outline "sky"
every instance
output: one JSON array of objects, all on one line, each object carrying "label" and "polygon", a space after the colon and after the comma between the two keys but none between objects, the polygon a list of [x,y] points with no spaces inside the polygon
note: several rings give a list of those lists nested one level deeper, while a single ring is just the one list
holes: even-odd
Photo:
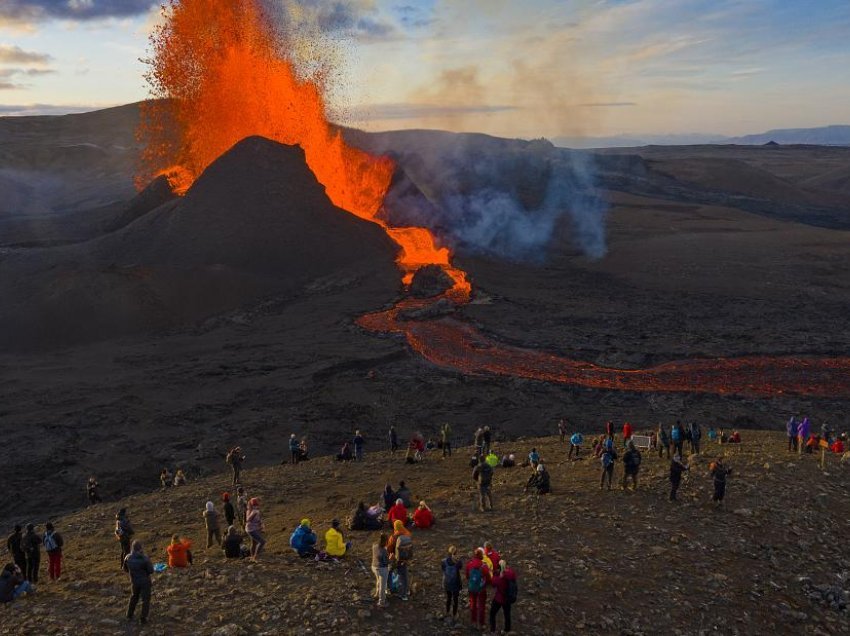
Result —
[{"label": "sky", "polygon": [[[850,124],[850,0],[347,0],[261,0],[271,5],[286,5],[282,13],[322,34],[341,66],[332,100],[335,119],[369,129],[430,128],[484,132],[511,137],[709,134],[736,135],[781,128]],[[62,113],[133,102],[147,97],[143,62],[150,32],[158,17],[159,0],[0,0],[0,114]]]}]

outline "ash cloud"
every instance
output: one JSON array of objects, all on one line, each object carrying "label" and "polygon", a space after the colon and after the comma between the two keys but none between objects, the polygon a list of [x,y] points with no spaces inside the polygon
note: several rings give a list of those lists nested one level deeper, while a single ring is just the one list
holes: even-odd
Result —
[{"label": "ash cloud", "polygon": [[0,17],[18,21],[33,22],[52,18],[85,20],[112,17],[127,17],[143,14],[160,4],[159,0],[3,0],[0,4]]}]

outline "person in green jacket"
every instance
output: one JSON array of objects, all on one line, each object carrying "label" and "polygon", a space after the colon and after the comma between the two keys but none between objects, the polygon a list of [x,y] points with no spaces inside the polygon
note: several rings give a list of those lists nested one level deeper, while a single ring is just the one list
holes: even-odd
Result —
[{"label": "person in green jacket", "polygon": [[443,457],[451,457],[451,428],[448,423],[444,423],[441,429],[441,440]]}]

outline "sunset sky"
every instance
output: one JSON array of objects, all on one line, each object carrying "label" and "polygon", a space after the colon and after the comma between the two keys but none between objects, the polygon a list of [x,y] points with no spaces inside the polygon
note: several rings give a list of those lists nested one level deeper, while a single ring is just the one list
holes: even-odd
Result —
[{"label": "sunset sky", "polygon": [[[334,93],[335,110],[344,121],[372,129],[421,127],[479,131],[520,137],[690,133],[743,134],[774,128],[850,124],[850,1],[842,0],[384,0],[329,1],[325,0],[264,0],[271,5],[287,4],[286,14],[302,28],[319,30],[341,61],[339,89]],[[0,5],[0,114],[66,112],[142,100],[148,93],[142,76],[148,35],[157,17],[156,3],[148,0],[1,0]]]}]

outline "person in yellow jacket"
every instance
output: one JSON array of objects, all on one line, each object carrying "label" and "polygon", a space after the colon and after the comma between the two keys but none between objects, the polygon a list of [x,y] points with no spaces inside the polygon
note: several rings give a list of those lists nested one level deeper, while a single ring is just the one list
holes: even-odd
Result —
[{"label": "person in yellow jacket", "polygon": [[325,550],[328,555],[334,557],[341,557],[345,555],[347,551],[351,546],[351,542],[345,542],[342,534],[340,530],[340,522],[337,518],[332,521],[332,527],[328,529],[325,536],[326,546]]}]

